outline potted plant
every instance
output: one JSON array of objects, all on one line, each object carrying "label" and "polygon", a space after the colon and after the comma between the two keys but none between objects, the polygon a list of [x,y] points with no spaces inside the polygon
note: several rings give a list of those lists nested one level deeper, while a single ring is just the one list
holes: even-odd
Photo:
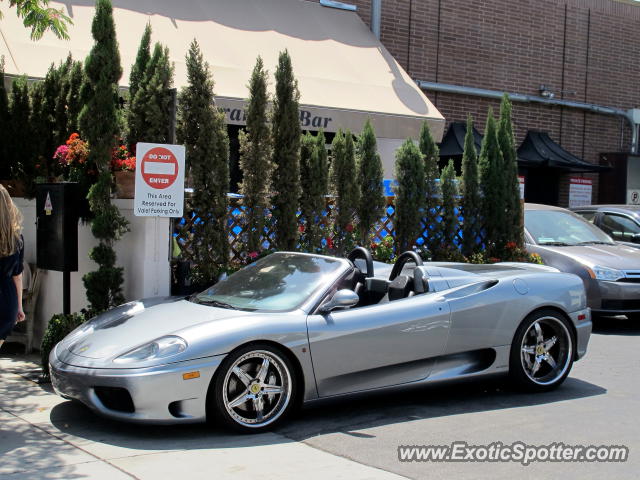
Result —
[{"label": "potted plant", "polygon": [[[89,161],[89,147],[88,142],[82,140],[78,133],[72,133],[65,143],[57,148],[53,156],[57,162],[49,176],[55,177],[56,181],[78,182],[81,201],[80,208],[80,217],[85,221],[89,220],[91,216],[86,198],[90,188],[96,181],[97,177],[97,170],[94,164]],[[41,166],[36,165],[36,170]]]},{"label": "potted plant", "polygon": [[134,198],[135,190],[135,180],[136,158],[131,156],[125,145],[121,145],[113,149],[111,166],[115,177],[116,187],[116,193],[118,198]]}]

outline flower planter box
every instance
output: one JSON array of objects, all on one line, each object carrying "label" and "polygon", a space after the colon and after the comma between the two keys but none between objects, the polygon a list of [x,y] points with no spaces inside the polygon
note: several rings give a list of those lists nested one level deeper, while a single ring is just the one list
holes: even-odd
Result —
[{"label": "flower planter box", "polygon": [[118,171],[114,173],[116,182],[116,197],[123,199],[130,199],[134,198],[135,190],[135,172],[131,171]]}]

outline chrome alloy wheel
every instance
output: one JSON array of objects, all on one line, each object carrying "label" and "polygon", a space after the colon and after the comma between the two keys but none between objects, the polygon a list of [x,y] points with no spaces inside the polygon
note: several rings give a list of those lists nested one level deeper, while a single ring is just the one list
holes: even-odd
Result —
[{"label": "chrome alloy wheel", "polygon": [[571,335],[563,322],[553,316],[545,316],[539,318],[530,325],[523,337],[521,345],[521,359],[523,370],[529,379],[539,385],[549,385],[562,378],[569,367],[573,356],[573,344]]},{"label": "chrome alloy wheel", "polygon": [[264,350],[249,351],[238,358],[227,370],[222,389],[223,403],[226,411],[233,420],[242,426],[252,428],[264,427],[276,421],[287,408],[291,400],[292,394],[292,383],[291,374],[285,363],[279,356],[272,352]]}]

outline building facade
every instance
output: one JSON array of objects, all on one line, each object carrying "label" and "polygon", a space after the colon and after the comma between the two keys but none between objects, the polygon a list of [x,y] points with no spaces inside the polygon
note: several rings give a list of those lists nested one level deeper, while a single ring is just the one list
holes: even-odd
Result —
[{"label": "building facade", "polygon": [[[597,0],[466,0],[382,0],[381,41],[414,80],[472,87],[530,95],[553,94],[554,98],[618,108],[625,110],[639,107],[640,101],[640,5],[632,1]],[[513,118],[517,146],[521,143],[529,130],[546,131],[552,139],[574,155],[591,163],[600,163],[601,154],[612,152],[629,152],[631,143],[631,127],[623,117],[592,113],[584,110],[540,104],[513,102]],[[447,126],[453,122],[466,120],[467,114],[472,114],[477,129],[483,132],[488,108],[498,109],[500,100],[425,90],[429,98],[447,121]],[[577,174],[558,171],[558,187],[557,204],[567,206],[569,199],[569,177],[582,176],[593,179],[593,201],[598,202],[598,183],[603,174]],[[372,0],[350,0],[365,23],[370,25]]]}]

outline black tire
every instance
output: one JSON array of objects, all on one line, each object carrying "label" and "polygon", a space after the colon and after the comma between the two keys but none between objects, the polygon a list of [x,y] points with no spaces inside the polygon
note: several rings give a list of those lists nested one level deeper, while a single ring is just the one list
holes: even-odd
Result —
[{"label": "black tire", "polygon": [[[286,354],[279,349],[267,344],[250,344],[231,353],[224,359],[213,378],[208,397],[208,414],[215,414],[215,419],[225,426],[242,433],[256,433],[269,430],[284,421],[296,406],[298,394],[296,372]],[[261,367],[265,366],[264,360],[268,358],[267,369],[261,379]],[[262,415],[259,414],[259,406],[262,406]],[[242,402],[234,406],[234,400]],[[279,389],[281,393],[274,393]]]},{"label": "black tire", "polygon": [[516,331],[510,352],[509,373],[510,378],[518,389],[533,392],[542,392],[551,390],[563,383],[572,368],[575,352],[575,341],[569,321],[560,313],[551,309],[544,309],[532,313],[525,318]]}]

